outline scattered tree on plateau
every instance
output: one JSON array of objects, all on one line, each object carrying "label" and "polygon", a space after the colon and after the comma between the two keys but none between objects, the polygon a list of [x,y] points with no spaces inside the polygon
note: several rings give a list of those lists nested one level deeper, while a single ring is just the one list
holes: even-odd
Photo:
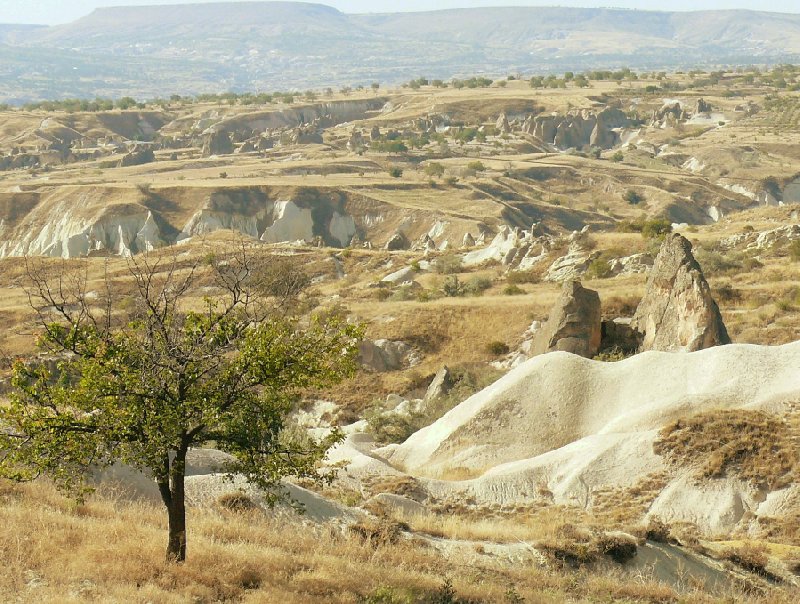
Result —
[{"label": "scattered tree on plateau", "polygon": [[[324,480],[320,464],[330,446],[342,438],[338,432],[319,442],[286,429],[286,419],[299,390],[333,384],[354,372],[360,328],[336,318],[301,320],[285,310],[288,306],[263,293],[276,288],[274,272],[264,273],[242,244],[235,252],[193,261],[145,255],[127,260],[133,292],[120,297],[108,276],[104,294],[87,294],[87,267],[28,261],[29,298],[43,328],[40,345],[54,363],[16,361],[13,371],[14,392],[9,407],[0,409],[0,476],[27,481],[44,474],[68,492],[85,493],[87,473],[120,461],[153,476],[168,514],[167,560],[181,562],[186,556],[185,476],[188,450],[211,443],[234,459],[224,471],[241,475],[265,491],[271,504],[287,497],[279,482],[287,476]],[[200,300],[196,295],[200,285],[215,293]],[[293,292],[291,284],[283,292]]]}]

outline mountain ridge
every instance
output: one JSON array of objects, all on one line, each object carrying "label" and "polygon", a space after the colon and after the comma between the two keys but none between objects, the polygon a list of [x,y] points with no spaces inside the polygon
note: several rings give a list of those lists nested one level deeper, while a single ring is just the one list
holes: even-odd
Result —
[{"label": "mountain ridge", "polygon": [[[445,79],[481,74],[492,76],[629,67],[637,69],[684,68],[730,64],[787,62],[800,57],[800,14],[739,10],[680,12],[600,8],[530,7],[466,8],[404,13],[346,14],[323,4],[279,2],[236,2],[135,7],[110,7],[97,10],[70,24],[21,30],[0,25],[0,42],[17,49],[21,57],[27,49],[70,51],[93,66],[95,73],[70,74],[62,56],[52,56],[43,63],[23,59],[14,74],[0,73],[0,80],[11,99],[62,97],[66,95],[95,96],[91,81],[114,84],[102,87],[102,94],[150,97],[165,93],[191,94],[232,90],[299,89],[372,83],[396,84],[420,76]],[[125,65],[133,60],[150,59],[160,65],[126,81]],[[60,74],[46,91],[37,88],[36,78],[27,76],[27,70]]]}]

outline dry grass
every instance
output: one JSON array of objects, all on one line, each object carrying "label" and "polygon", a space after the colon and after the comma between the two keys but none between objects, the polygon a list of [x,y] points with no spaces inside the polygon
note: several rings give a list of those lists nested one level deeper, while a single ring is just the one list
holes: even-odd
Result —
[{"label": "dry grass", "polygon": [[800,435],[796,412],[785,419],[761,411],[739,410],[726,410],[705,413],[673,422],[663,429],[654,445],[655,452],[665,456],[674,465],[696,467],[698,477],[719,477],[730,473],[753,483],[773,490],[787,486],[800,479]]},{"label": "dry grass", "polygon": [[[371,601],[420,602],[441,593],[443,577],[450,577],[456,596],[474,602],[502,602],[511,588],[528,602],[598,601],[675,602],[687,597],[694,602],[711,602],[717,599],[697,591],[681,596],[673,589],[647,578],[588,572],[555,572],[530,564],[505,564],[489,556],[469,563],[458,554],[443,555],[418,540],[403,539],[399,527],[349,532],[287,520],[277,520],[258,513],[222,513],[212,510],[191,510],[189,516],[189,559],[182,567],[162,563],[165,530],[162,509],[143,503],[131,503],[99,495],[78,507],[42,484],[19,487],[3,483],[0,492],[0,562],[5,570],[0,575],[0,600],[45,603],[80,602],[266,602],[359,602],[380,593],[405,594],[409,599]],[[771,602],[791,601],[777,592]]]}]

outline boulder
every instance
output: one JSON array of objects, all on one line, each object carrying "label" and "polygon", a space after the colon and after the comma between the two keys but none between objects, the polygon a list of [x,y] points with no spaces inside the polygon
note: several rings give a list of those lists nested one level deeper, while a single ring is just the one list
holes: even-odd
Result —
[{"label": "boulder", "polygon": [[717,305],[711,295],[711,291],[700,266],[693,256],[691,243],[680,234],[674,233],[667,236],[660,250],[648,279],[645,294],[630,325],[643,335],[641,351],[657,350],[662,351],[684,351],[691,352],[731,342]]},{"label": "boulder", "polygon": [[583,287],[578,280],[565,282],[560,296],[551,311],[548,321],[536,334],[532,349],[533,355],[556,351],[564,351],[588,358],[592,358],[598,353],[601,343],[601,305],[598,293]]},{"label": "boulder", "polygon": [[702,98],[699,98],[696,103],[695,110],[695,114],[710,113],[713,109],[711,105],[706,101]]},{"label": "boulder", "polygon": [[467,249],[474,247],[476,244],[475,240],[470,233],[466,233],[462,241],[462,248]]},{"label": "boulder", "polygon": [[380,372],[395,371],[402,368],[409,358],[413,351],[409,345],[401,341],[393,341],[381,339],[376,341],[364,340],[359,344],[359,360],[362,366],[371,369],[376,372]]},{"label": "boulder", "polygon": [[150,148],[140,150],[135,150],[123,156],[118,163],[118,167],[126,167],[143,165],[149,163],[155,162],[155,156],[153,150]]},{"label": "boulder", "polygon": [[454,382],[451,372],[447,366],[443,366],[437,373],[429,385],[424,398],[426,402],[445,396],[452,389]]},{"label": "boulder", "polygon": [[217,155],[233,154],[234,148],[233,143],[228,133],[220,131],[216,131],[208,134],[203,138],[202,155],[206,157]]},{"label": "boulder", "polygon": [[395,251],[407,249],[409,247],[409,243],[406,237],[401,232],[397,232],[386,242],[385,249],[389,251]]}]

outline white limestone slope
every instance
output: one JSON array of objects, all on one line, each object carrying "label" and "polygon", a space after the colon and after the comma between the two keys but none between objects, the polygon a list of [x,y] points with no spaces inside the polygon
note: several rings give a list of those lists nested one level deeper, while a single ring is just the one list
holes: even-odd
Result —
[{"label": "white limestone slope", "polygon": [[[436,497],[470,498],[479,503],[517,503],[536,500],[546,490],[555,502],[590,507],[598,491],[631,487],[653,475],[664,472],[664,482],[648,513],[669,519],[694,522],[706,530],[725,532],[744,522],[757,521],[759,515],[782,515],[800,502],[799,485],[767,493],[732,477],[697,482],[691,471],[667,471],[665,460],[652,450],[660,428],[674,419],[716,409],[761,409],[780,413],[800,403],[800,342],[778,347],[730,345],[687,354],[648,352],[617,363],[602,363],[559,352],[536,357],[516,368],[499,381],[460,404],[434,424],[415,433],[403,444],[382,448],[374,452],[407,473],[424,478],[429,493]],[[465,475],[476,476],[471,480],[459,480]]]}]

